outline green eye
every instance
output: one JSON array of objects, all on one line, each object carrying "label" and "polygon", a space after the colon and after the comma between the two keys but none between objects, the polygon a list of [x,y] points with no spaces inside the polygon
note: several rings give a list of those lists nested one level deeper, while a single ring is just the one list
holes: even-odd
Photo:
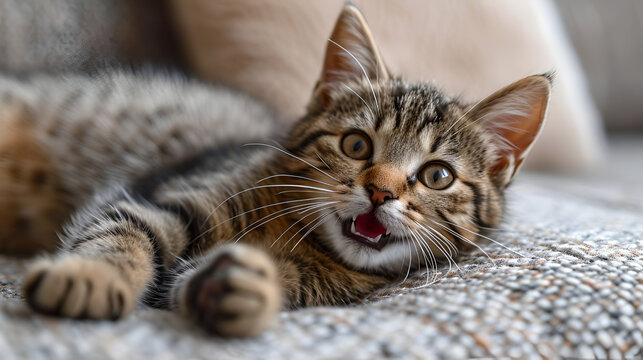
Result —
[{"label": "green eye", "polygon": [[455,178],[451,170],[446,166],[442,164],[438,163],[431,163],[426,166],[421,170],[419,178],[422,183],[426,186],[432,189],[437,190],[441,190],[445,189],[450,186],[453,182]]},{"label": "green eye", "polygon": [[345,155],[351,158],[358,160],[366,160],[371,156],[372,152],[372,147],[370,138],[366,135],[360,132],[352,132],[347,134],[342,138],[341,143],[341,148]]}]

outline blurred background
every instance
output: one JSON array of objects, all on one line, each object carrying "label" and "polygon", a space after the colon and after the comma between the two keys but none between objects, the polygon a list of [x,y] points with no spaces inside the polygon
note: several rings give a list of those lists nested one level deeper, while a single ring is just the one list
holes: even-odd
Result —
[{"label": "blurred background", "polygon": [[556,3],[565,26],[584,69],[593,98],[601,112],[606,128],[613,132],[643,131],[643,2],[636,0],[603,1],[599,0],[557,0]]},{"label": "blurred background", "polygon": [[[643,2],[639,0],[537,0],[521,2],[497,1],[462,2],[456,6],[437,1],[355,1],[362,8],[384,53],[394,60],[388,65],[404,74],[433,79],[458,93],[474,98],[506,82],[505,78],[516,79],[533,71],[557,69],[562,89],[554,93],[557,109],[551,110],[550,130],[533,157],[532,168],[557,171],[569,169],[578,174],[600,170],[615,142],[627,143],[628,152],[642,150],[636,145],[643,142]],[[0,72],[16,74],[39,72],[91,72],[110,66],[169,68],[242,89],[272,105],[289,121],[301,114],[320,67],[325,41],[343,1],[313,2],[292,1],[126,0],[0,0]],[[397,43],[409,43],[407,48],[422,54],[422,47],[434,52],[423,73],[421,63],[407,61],[412,55],[392,46]],[[260,49],[268,33],[280,36],[271,47]],[[266,80],[262,84],[253,69],[260,69]],[[269,52],[278,45],[283,47],[276,55]],[[305,65],[307,53],[315,60]],[[299,49],[283,55],[284,48]],[[289,90],[286,79],[295,84]],[[560,60],[560,52],[570,55]],[[466,79],[458,79],[458,74],[466,74]],[[466,28],[474,22],[478,28]],[[613,140],[615,136],[630,140]],[[393,37],[392,33],[409,35]],[[461,45],[473,43],[479,47]]]}]

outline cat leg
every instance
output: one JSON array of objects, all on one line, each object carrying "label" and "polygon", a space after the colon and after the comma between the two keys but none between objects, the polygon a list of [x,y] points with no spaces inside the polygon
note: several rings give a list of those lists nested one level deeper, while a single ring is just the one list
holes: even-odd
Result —
[{"label": "cat leg", "polygon": [[29,269],[24,282],[24,293],[27,301],[34,310],[48,314],[74,318],[119,318],[129,313],[156,278],[162,276],[165,268],[174,264],[176,254],[184,250],[188,240],[184,224],[176,214],[146,203],[139,203],[130,199],[111,202],[94,210],[83,210],[76,216],[74,224],[67,230],[68,236],[64,250],[54,258],[38,261]]},{"label": "cat leg", "polygon": [[[46,314],[73,318],[118,319],[131,312],[136,302],[137,290],[136,286],[128,281],[133,274],[124,275],[119,270],[119,266],[114,264],[114,259],[101,259],[79,255],[67,255],[54,260],[46,260],[40,261],[32,266],[25,279],[24,291],[27,302],[34,310]],[[138,269],[139,278],[144,279],[150,276],[144,272],[150,269]]]},{"label": "cat leg", "polygon": [[272,259],[262,250],[244,244],[230,244],[214,250],[208,255],[196,260],[191,264],[185,264],[176,279],[172,292],[172,304],[181,313],[208,331],[224,336],[246,337],[258,335],[269,325],[281,307],[281,292],[276,267]]},{"label": "cat leg", "polygon": [[292,309],[310,306],[344,305],[362,300],[377,290],[394,283],[394,279],[372,274],[367,274],[348,269],[322,254],[311,251],[306,255],[276,254],[272,257],[262,250],[243,244],[237,243],[224,246],[199,259],[186,263],[179,267],[171,295],[171,305],[181,313],[207,330],[225,336],[255,336],[265,329],[280,309]]}]

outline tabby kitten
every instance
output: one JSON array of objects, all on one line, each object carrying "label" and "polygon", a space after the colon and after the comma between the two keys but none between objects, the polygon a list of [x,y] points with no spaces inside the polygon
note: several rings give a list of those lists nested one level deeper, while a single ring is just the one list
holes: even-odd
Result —
[{"label": "tabby kitten", "polygon": [[95,79],[34,77],[26,80],[0,79],[4,111],[0,120],[11,133],[4,133],[0,147],[4,156],[0,187],[5,225],[2,240],[5,251],[48,236],[71,210],[76,210],[64,232],[62,249],[53,257],[36,261],[24,280],[24,296],[34,311],[73,318],[119,318],[128,314],[138,302],[173,308],[211,332],[226,336],[252,336],[265,329],[278,310],[307,306],[348,304],[404,279],[412,270],[434,266],[437,261],[476,244],[479,232],[499,224],[503,207],[503,192],[515,175],[542,126],[550,92],[549,76],[529,76],[470,106],[425,83],[408,83],[389,75],[361,13],[351,4],[345,6],[330,37],[322,72],[306,114],[289,132],[282,144],[256,141],[282,132],[265,109],[240,94],[170,78],[133,76],[115,72]]}]

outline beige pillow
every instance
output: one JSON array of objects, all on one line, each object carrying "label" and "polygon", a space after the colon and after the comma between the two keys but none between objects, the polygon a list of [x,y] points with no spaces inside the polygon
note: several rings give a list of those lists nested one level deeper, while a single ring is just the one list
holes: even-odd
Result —
[{"label": "beige pillow", "polygon": [[[603,135],[599,117],[587,94],[580,69],[551,2],[538,0],[528,1],[497,0],[489,1],[397,0],[357,0],[356,4],[362,9],[390,71],[409,80],[433,80],[450,93],[459,94],[466,100],[475,101],[524,76],[556,70],[557,74],[548,121],[527,162],[527,167],[568,172],[586,171],[596,166],[603,157]],[[188,61],[194,71],[209,80],[238,88],[272,105],[288,123],[302,115],[320,73],[328,37],[344,2],[340,0],[313,1],[291,0],[246,0],[224,1],[196,0],[172,0],[171,5]]]}]

